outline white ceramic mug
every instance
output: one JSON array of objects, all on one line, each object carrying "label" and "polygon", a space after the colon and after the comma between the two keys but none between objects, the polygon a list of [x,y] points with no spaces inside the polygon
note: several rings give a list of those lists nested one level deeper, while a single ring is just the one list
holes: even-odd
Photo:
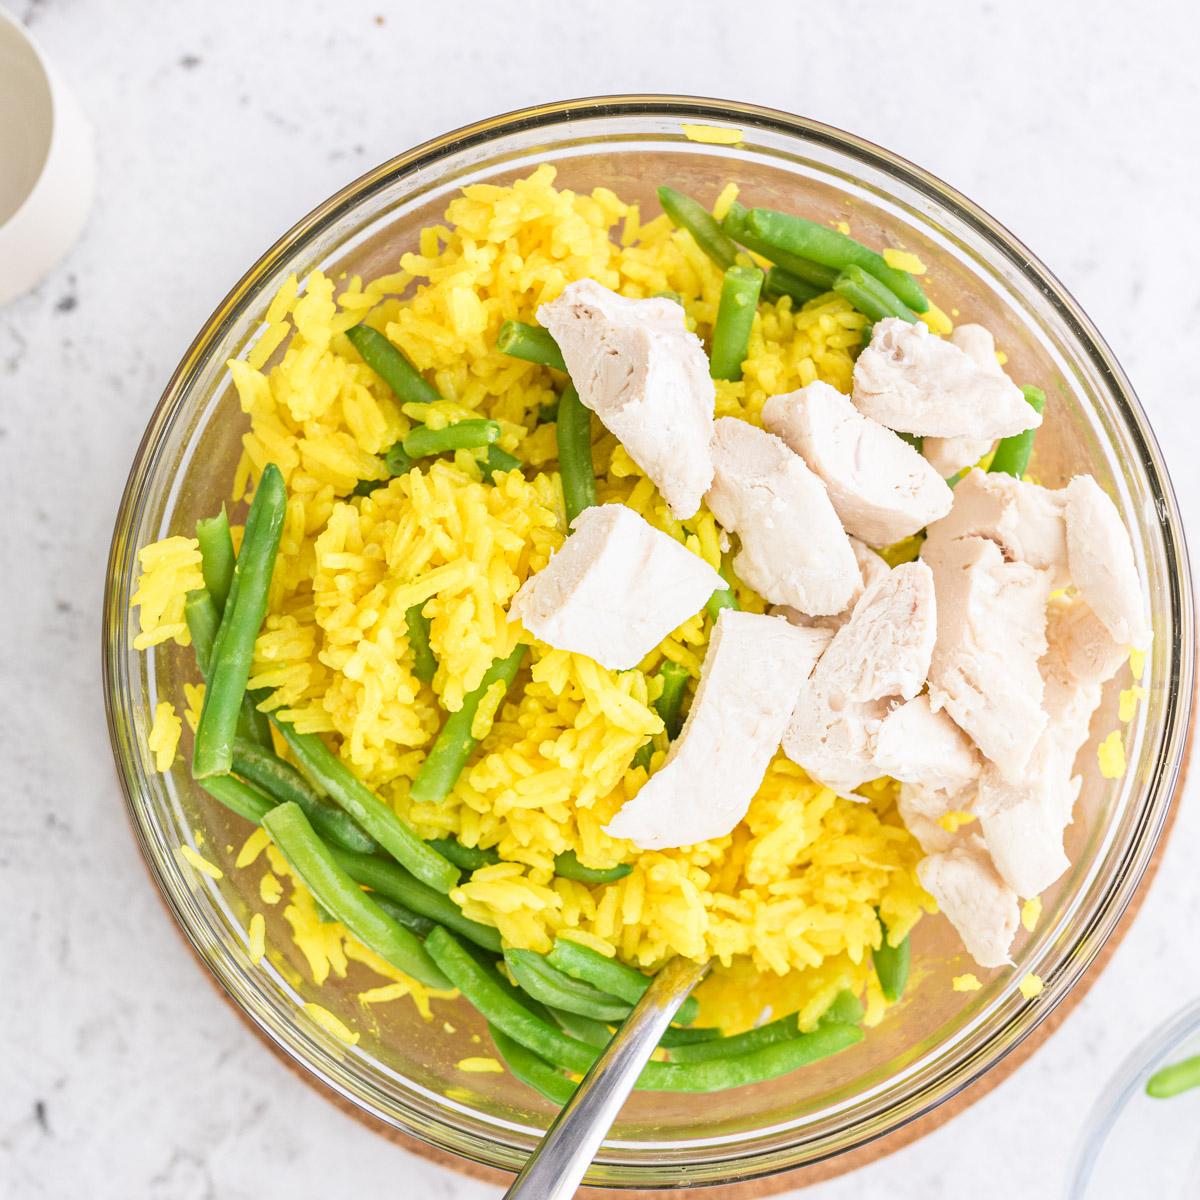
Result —
[{"label": "white ceramic mug", "polygon": [[95,166],[90,127],[73,95],[66,89],[24,26],[0,9],[0,305],[32,289],[64,257],[81,232],[94,196]]}]

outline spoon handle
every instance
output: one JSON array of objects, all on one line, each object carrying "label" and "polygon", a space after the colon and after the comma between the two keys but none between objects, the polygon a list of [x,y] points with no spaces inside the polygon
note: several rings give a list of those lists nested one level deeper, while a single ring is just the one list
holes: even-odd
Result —
[{"label": "spoon handle", "polygon": [[675,957],[656,974],[650,986],[578,1086],[505,1195],[505,1200],[570,1200],[640,1074],[679,1007],[708,971],[708,964]]}]

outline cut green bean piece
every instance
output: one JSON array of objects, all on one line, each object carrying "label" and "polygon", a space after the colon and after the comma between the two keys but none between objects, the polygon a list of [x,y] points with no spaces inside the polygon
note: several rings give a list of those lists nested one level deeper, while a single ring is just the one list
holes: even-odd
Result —
[{"label": "cut green bean piece", "polygon": [[377,905],[342,868],[332,852],[318,837],[299,806],[290,802],[273,809],[265,815],[262,822],[291,868],[316,899],[363,943],[397,969],[430,987],[446,987],[448,981],[427,953],[421,941]]},{"label": "cut green bean piece", "polygon": [[560,350],[549,331],[537,326],[517,321],[506,321],[502,326],[496,342],[497,349],[510,356],[565,372],[567,368]]},{"label": "cut green bean piece", "polygon": [[394,443],[383,455],[383,462],[391,477],[401,476],[409,472],[415,464],[413,459],[405,450],[403,441]]},{"label": "cut green bean piece", "polygon": [[448,715],[425,760],[419,769],[410,789],[410,797],[417,802],[441,802],[449,794],[478,743],[471,731],[481,700],[496,682],[502,682],[506,693],[511,686],[527,651],[527,646],[520,644],[505,658],[496,660],[484,675],[478,687],[464,697],[462,708]]},{"label": "cut green bean piece", "polygon": [[596,486],[591,447],[591,412],[583,404],[574,385],[569,383],[561,394],[557,416],[556,431],[560,476],[568,528],[579,513],[596,503]]},{"label": "cut green bean piece", "polygon": [[660,666],[659,674],[663,681],[662,690],[659,696],[653,703],[655,710],[663,721],[668,738],[671,742],[678,736],[683,724],[682,704],[690,674],[686,668],[668,659]]},{"label": "cut green bean piece", "polygon": [[276,724],[303,773],[314,786],[328,796],[345,811],[391,855],[421,881],[437,891],[445,893],[458,884],[459,870],[424,842],[381,800],[355,777],[351,771],[316,735],[301,733],[288,723],[276,719]]},{"label": "cut green bean piece", "polygon": [[710,358],[710,374],[715,380],[736,381],[742,379],[742,365],[748,353],[751,332],[765,273],[756,267],[733,265],[725,272],[718,312],[712,335],[712,348]]},{"label": "cut green bean piece", "polygon": [[571,978],[551,965],[543,955],[531,951],[509,948],[504,951],[505,963],[519,986],[535,999],[553,1008],[604,1022],[621,1022],[631,1011],[630,1005],[587,984]]},{"label": "cut green bean piece", "polygon": [[718,618],[720,611],[725,608],[740,609],[729,566],[727,561],[723,561],[720,570],[721,576],[725,579],[728,586],[713,592],[705,606],[706,611],[714,621]]},{"label": "cut green bean piece", "polygon": [[355,881],[422,916],[451,929],[483,949],[496,953],[501,951],[501,938],[497,929],[466,917],[456,903],[441,892],[427,886],[402,867],[378,855],[367,855],[334,847],[333,851],[340,865]]},{"label": "cut green bean piece", "polygon": [[923,436],[902,432],[897,432],[897,436],[910,445],[920,453],[923,448]]},{"label": "cut green bean piece", "polygon": [[722,1031],[716,1027],[682,1028],[671,1026],[664,1033],[658,1044],[665,1049],[670,1049],[704,1043],[711,1043],[723,1037]]},{"label": "cut green bean piece", "polygon": [[373,893],[370,897],[382,910],[415,935],[423,939],[437,926],[437,922],[421,915],[381,894]]},{"label": "cut green bean piece", "polygon": [[488,1024],[489,1032],[499,1054],[514,1076],[559,1107],[565,1106],[575,1092],[577,1084],[557,1069],[510,1037],[494,1025]]},{"label": "cut green bean piece", "polygon": [[521,469],[524,465],[522,460],[493,444],[487,447],[483,469],[489,480],[494,483],[494,476],[498,473]]},{"label": "cut green bean piece", "polygon": [[714,1040],[676,1046],[671,1048],[671,1060],[678,1063],[707,1061],[719,1058],[729,1058],[755,1051],[796,1037],[799,1033],[796,1014],[792,1013],[766,1024],[742,1033]]},{"label": "cut green bean piece", "polygon": [[242,549],[238,557],[227,603],[213,647],[210,670],[194,744],[193,775],[197,778],[228,773],[232,765],[232,747],[251,669],[254,644],[266,614],[269,590],[286,510],[287,497],[282,475],[272,462],[263,469],[248,516]]},{"label": "cut green bean piece", "polygon": [[366,325],[360,324],[349,329],[346,335],[367,364],[389,387],[402,403],[432,403],[440,398],[435,388],[425,380],[404,354],[384,335]]},{"label": "cut green bean piece", "polygon": [[217,517],[197,520],[196,533],[201,555],[201,568],[205,586],[218,612],[223,612],[232,580],[236,558],[226,511],[223,505]]},{"label": "cut green bean piece", "polygon": [[817,295],[830,291],[838,274],[838,270],[788,253],[757,238],[747,229],[746,220],[749,211],[743,206],[735,202],[730,208],[722,222],[722,227],[727,234],[744,247],[786,271],[793,277],[818,289]]},{"label": "cut green bean piece", "polygon": [[[988,472],[1009,474],[1019,479],[1023,477],[1030,461],[1036,429],[1030,429],[1018,434],[1002,439],[996,448]],[[1030,407],[1039,414],[1044,411],[1046,396],[1041,389],[1031,386],[1026,386],[1021,389]]]},{"label": "cut green bean piece", "polygon": [[322,838],[331,843],[351,850],[369,854],[378,852],[379,847],[375,840],[355,823],[346,812],[327,803],[296,768],[262,746],[240,737],[234,741],[233,767],[237,775],[260,788],[279,803],[291,801],[299,805]]},{"label": "cut green bean piece", "polygon": [[632,872],[632,865],[623,863],[607,868],[589,868],[580,863],[575,851],[569,850],[555,856],[555,872],[559,876],[585,883],[597,885],[614,883]]},{"label": "cut green bean piece", "polygon": [[538,413],[538,423],[553,423],[557,421],[559,402],[556,398],[553,402],[539,406]]},{"label": "cut green bean piece", "polygon": [[493,848],[470,847],[464,845],[456,839],[449,837],[429,840],[428,844],[462,870],[472,872],[485,866],[494,864],[500,861],[500,854]]},{"label": "cut green bean piece", "polygon": [[1167,1066],[1154,1073],[1146,1083],[1145,1090],[1150,1097],[1161,1099],[1170,1098],[1186,1091],[1200,1087],[1200,1054]]},{"label": "cut green bean piece", "polygon": [[431,683],[437,670],[437,662],[430,645],[430,619],[423,614],[423,602],[407,609],[405,615],[409,646],[413,661],[413,674],[422,682]]},{"label": "cut green bean piece", "polygon": [[766,298],[773,300],[785,295],[789,296],[797,308],[829,290],[811,282],[779,266],[773,266],[767,271],[763,286],[763,293]]},{"label": "cut green bean piece", "polygon": [[672,224],[689,232],[701,250],[724,271],[734,265],[738,254],[737,247],[708,210],[696,200],[667,186],[658,187],[657,194],[662,207]]},{"label": "cut green bean piece", "polygon": [[354,487],[352,494],[356,496],[365,497],[369,496],[381,488],[386,487],[389,481],[385,479],[379,480],[359,480]]},{"label": "cut green bean piece", "polygon": [[[630,1004],[636,1004],[649,986],[651,979],[637,970],[581,944],[558,938],[547,958],[551,964],[573,978],[587,983]],[[675,1023],[689,1026],[698,1014],[699,1006],[694,996],[689,996],[677,1013]]]},{"label": "cut green bean piece", "polygon": [[834,291],[873,322],[889,318],[898,318],[913,324],[918,318],[897,295],[872,275],[858,266],[852,265],[844,268],[833,285]]},{"label": "cut green bean piece", "polygon": [[457,422],[436,430],[426,426],[417,426],[402,442],[404,452],[412,459],[432,456],[459,449],[474,449],[490,445],[498,440],[501,434],[500,426],[497,421],[482,419],[470,419]]},{"label": "cut green bean piece", "polygon": [[881,940],[880,948],[871,950],[876,974],[883,994],[891,1002],[897,1001],[903,993],[909,976],[911,951],[910,940],[907,936],[897,945],[890,944],[886,925],[880,916]]},{"label": "cut green bean piece", "polygon": [[579,1014],[551,1007],[546,1010],[552,1019],[565,1033],[588,1045],[603,1049],[611,1040],[613,1035],[609,1023],[592,1019]]},{"label": "cut green bean piece", "polygon": [[250,822],[260,825],[266,813],[276,806],[276,801],[256,788],[230,775],[210,777],[201,781],[201,787],[226,808]]},{"label": "cut green bean piece", "polygon": [[820,1018],[822,1022],[853,1024],[861,1022],[865,1012],[862,1002],[854,992],[847,990],[841,990]]},{"label": "cut green bean piece", "polygon": [[763,208],[754,208],[745,215],[746,231],[763,242],[795,255],[843,272],[847,266],[858,266],[876,278],[917,313],[929,311],[929,301],[912,274],[889,267],[883,256],[846,235],[819,223],[789,214]]}]

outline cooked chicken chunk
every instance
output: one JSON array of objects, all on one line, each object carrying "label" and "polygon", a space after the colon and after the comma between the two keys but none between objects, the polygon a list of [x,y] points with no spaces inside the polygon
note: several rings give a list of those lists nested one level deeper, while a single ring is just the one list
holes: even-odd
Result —
[{"label": "cooked chicken chunk", "polygon": [[635,511],[620,503],[589,507],[575,518],[573,531],[546,567],[525,581],[510,605],[509,620],[520,619],[528,631],[554,648],[586,654],[609,669],[620,670],[633,667],[669,633],[703,606],[714,591],[725,586],[720,574],[670,536],[652,527]]},{"label": "cooked chicken chunk", "polygon": [[641,849],[661,849],[695,844],[727,835],[742,820],[778,746],[796,694],[827,643],[826,631],[796,628],[779,618],[726,609],[721,611],[712,635],[692,707],[680,735],[672,745],[665,763],[605,827],[610,836],[629,839]]},{"label": "cooked chicken chunk", "polygon": [[1009,950],[1020,919],[1017,894],[1003,882],[992,866],[982,841],[973,835],[951,849],[928,857],[918,864],[917,873],[922,885],[936,900],[940,909],[957,931],[966,949],[979,965],[990,969],[1010,963]]},{"label": "cooked chicken chunk", "polygon": [[714,477],[706,502],[722,526],[739,534],[742,546],[732,565],[739,576],[772,603],[788,605],[812,616],[837,614],[847,607],[862,578],[851,545],[832,506],[823,483],[779,438],[734,417],[717,420],[712,446]]},{"label": "cooked chicken chunk", "polygon": [[1021,562],[1006,562],[998,544],[978,536],[955,539],[929,539],[921,555],[931,565],[935,584],[938,629],[929,676],[929,694],[933,710],[944,708],[1008,780],[1019,780],[1047,720],[1041,705],[1043,686],[1037,662],[1045,651],[1046,604],[1051,586],[1050,575]]},{"label": "cooked chicken chunk", "polygon": [[1152,636],[1129,535],[1113,502],[1091,476],[1075,476],[1065,490],[1066,541],[1071,576],[1079,592],[1119,644],[1144,649],[1149,645]]},{"label": "cooked chicken chunk", "polygon": [[957,485],[950,513],[929,527],[929,539],[934,542],[963,537],[981,537],[996,542],[1006,560],[1025,563],[1051,573],[1053,587],[1062,587],[1068,582],[1066,528],[1064,523],[1062,494],[1002,473],[993,474],[973,468]]},{"label": "cooked chicken chunk", "polygon": [[946,483],[910,444],[858,411],[848,397],[819,380],[794,392],[769,398],[762,411],[763,425],[803,458],[811,470],[825,482],[831,503],[847,532],[871,545],[889,545],[912,535],[949,512],[954,496]]},{"label": "cooked chicken chunk", "polygon": [[1128,659],[1128,647],[1119,644],[1085,601],[1077,596],[1071,599],[1052,597],[1048,606],[1047,636],[1048,650],[1042,664],[1043,675],[1053,675],[1065,681],[1077,683],[1103,683],[1112,678]]},{"label": "cooked chicken chunk", "polygon": [[961,796],[916,784],[901,783],[897,809],[908,831],[915,837],[926,854],[934,854],[950,849],[960,838],[946,829],[937,820],[949,813],[968,808],[972,798],[970,792]]},{"label": "cooked chicken chunk", "polygon": [[846,625],[838,631],[800,694],[783,740],[785,753],[815,779],[845,796],[863,783],[884,773],[875,762],[877,735],[889,709],[886,699],[898,696],[908,700],[922,688],[928,670],[936,627],[934,592],[929,569],[920,562],[899,565],[865,590]]},{"label": "cooked chicken chunk", "polygon": [[983,368],[957,346],[931,334],[923,323],[911,324],[895,317],[876,322],[870,344],[861,353],[855,365],[853,399],[860,411],[890,429],[925,436],[946,437],[999,438],[1013,435],[1041,424],[1041,416],[1029,406],[1020,390],[1005,376]]},{"label": "cooked chicken chunk", "polygon": [[[960,436],[952,438],[931,437],[923,439],[922,451],[927,461],[945,479],[978,462],[992,447],[994,439],[971,436]],[[968,323],[956,327],[950,336],[950,342],[965,353],[984,370],[1003,376],[1004,372],[996,356],[994,340],[990,332],[982,326]]]},{"label": "cooked chicken chunk", "polygon": [[962,792],[979,776],[981,764],[972,742],[943,709],[934,713],[927,694],[921,694],[894,709],[885,717],[878,731],[875,753],[875,764],[878,774],[890,776],[900,781],[951,794]]},{"label": "cooked chicken chunk", "polygon": [[862,576],[862,585],[854,591],[848,607],[838,614],[815,617],[811,617],[788,605],[773,605],[769,611],[774,615],[782,616],[794,625],[809,627],[821,627],[835,632],[844,626],[849,619],[854,606],[864,590],[888,573],[891,568],[881,556],[857,538],[851,536],[849,540]]},{"label": "cooked chicken chunk", "polygon": [[538,307],[537,317],[557,341],[580,399],[622,443],[629,454],[654,483],[678,519],[693,517],[712,479],[711,443],[715,394],[703,345],[685,328],[683,308],[666,298],[633,300],[617,295],[589,278],[570,283],[556,300]]}]

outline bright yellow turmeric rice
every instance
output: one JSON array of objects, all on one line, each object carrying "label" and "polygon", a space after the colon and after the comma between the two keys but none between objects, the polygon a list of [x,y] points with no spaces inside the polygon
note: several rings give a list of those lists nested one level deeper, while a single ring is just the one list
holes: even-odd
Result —
[{"label": "bright yellow turmeric rice", "polygon": [[[564,520],[553,425],[537,422],[538,408],[556,398],[551,371],[498,353],[494,342],[505,319],[528,321],[571,280],[589,277],[632,298],[669,290],[684,297],[690,326],[705,337],[715,317],[723,277],[689,237],[661,216],[643,225],[638,210],[602,187],[587,195],[555,188],[553,168],[543,167],[509,187],[469,186],[391,275],[370,281],[315,274],[280,290],[256,345],[230,368],[249,426],[230,498],[240,502],[268,461],[281,467],[291,497],[265,625],[257,643],[252,687],[272,690],[271,703],[301,730],[325,734],[353,770],[420,833],[497,849],[503,861],[476,871],[452,895],[470,917],[498,927],[508,945],[545,951],[561,935],[645,969],[678,954],[719,964],[700,992],[705,1019],[732,1031],[752,1025],[766,1007],[812,1021],[844,986],[868,995],[868,1023],[880,1019],[885,1004],[870,964],[880,914],[897,942],[932,905],[914,876],[921,850],[896,816],[893,786],[879,782],[869,804],[846,803],[778,754],[744,821],[727,837],[680,850],[640,852],[601,829],[648,778],[629,763],[647,736],[657,735],[653,771],[666,751],[652,673],[668,657],[698,676],[712,622],[704,612],[684,623],[634,670],[618,673],[536,642],[515,687],[501,703],[483,703],[474,731],[483,742],[444,805],[412,804],[408,789],[446,710],[456,710],[493,661],[530,636],[505,615],[514,593],[563,541]],[[865,318],[829,294],[795,310],[789,298],[760,306],[741,383],[717,382],[717,413],[757,421],[765,398],[821,379],[846,392]],[[471,415],[500,421],[503,446],[530,466],[485,483],[473,450],[420,467],[366,496],[352,495],[357,481],[386,478],[380,455],[419,421],[436,428]],[[195,541],[175,536],[141,551],[139,647],[187,638],[182,598],[200,579]],[[682,524],[610,434],[593,445],[600,500],[623,502],[718,567],[719,531],[707,508]],[[339,925],[322,925],[298,883],[291,889],[288,918],[317,980],[346,970],[347,957],[369,962],[392,981],[367,999],[414,995],[428,1012],[428,994],[364,951]],[[403,407],[354,351],[344,331],[364,319],[398,345],[446,400]],[[431,688],[413,676],[404,610],[425,600],[438,669]],[[629,862],[632,872],[614,884],[593,887],[554,875],[554,856],[568,849],[594,868]],[[762,599],[739,585],[742,607],[763,612]],[[192,714],[199,704],[191,694],[175,698]],[[732,186],[718,200],[717,215],[737,194]],[[275,875],[287,874],[280,856],[271,855]]]}]

